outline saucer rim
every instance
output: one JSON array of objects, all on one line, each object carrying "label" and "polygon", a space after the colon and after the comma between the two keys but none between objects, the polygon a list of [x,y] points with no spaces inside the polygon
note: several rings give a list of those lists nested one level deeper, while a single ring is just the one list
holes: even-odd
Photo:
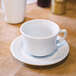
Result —
[{"label": "saucer rim", "polygon": [[[65,57],[64,58],[57,60],[59,59],[54,60],[52,63],[44,64],[32,64],[24,61],[18,58],[17,58],[16,54],[13,53],[13,49],[14,51],[13,46],[13,45],[16,41],[17,40],[23,36],[21,35],[19,36],[12,41],[10,48],[11,53],[14,58],[23,63],[34,66],[47,66],[55,64],[62,61],[63,60],[69,55],[69,46],[66,40],[65,40],[67,44],[68,50],[68,51]],[[23,55],[22,56],[26,59]],[[60,35],[59,37],[61,37]],[[30,56],[31,56],[31,55],[30,54]]]}]

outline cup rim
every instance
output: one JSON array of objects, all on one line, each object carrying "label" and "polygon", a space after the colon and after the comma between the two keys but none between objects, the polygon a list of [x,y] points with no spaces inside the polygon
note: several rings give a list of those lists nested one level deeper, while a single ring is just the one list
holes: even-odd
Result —
[{"label": "cup rim", "polygon": [[[34,19],[29,21],[28,21],[22,24],[20,28],[20,31],[22,35],[32,39],[46,39],[51,38],[57,35],[58,35],[59,31],[60,31],[60,27],[58,26],[59,25],[54,22],[49,20],[43,19]],[[23,26],[30,22],[35,21],[39,21],[37,20],[48,21],[49,21],[55,24],[55,26],[56,24],[58,28],[58,32],[57,33],[50,36],[42,37],[34,37],[27,34],[22,31]]]}]

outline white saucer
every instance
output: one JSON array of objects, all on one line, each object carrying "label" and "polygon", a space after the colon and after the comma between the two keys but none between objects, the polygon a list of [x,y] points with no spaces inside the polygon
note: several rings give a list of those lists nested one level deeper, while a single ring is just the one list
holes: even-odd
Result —
[{"label": "white saucer", "polygon": [[[47,57],[38,58],[27,54],[26,53],[24,57],[22,53],[22,49],[23,41],[22,43],[23,36],[22,35],[20,36],[13,41],[10,48],[12,55],[18,60],[27,64],[38,66],[42,66],[51,65],[59,62],[66,58],[69,53],[69,47],[68,43],[64,40],[60,45],[59,43],[59,47],[58,45],[56,51],[53,55],[45,56]],[[59,35],[58,38],[60,38]]]}]

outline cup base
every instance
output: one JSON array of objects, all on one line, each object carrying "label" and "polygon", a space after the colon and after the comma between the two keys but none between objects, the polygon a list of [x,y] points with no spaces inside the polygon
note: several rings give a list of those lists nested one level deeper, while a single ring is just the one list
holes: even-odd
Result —
[{"label": "cup base", "polygon": [[26,47],[26,44],[22,44],[24,45],[22,48],[22,54],[25,56],[27,54],[34,57],[41,58],[51,55],[52,56],[57,50],[57,45],[56,48],[54,50],[50,51],[43,52],[39,53],[35,52],[36,53],[28,51]]},{"label": "cup base", "polygon": [[15,21],[17,20],[14,21],[8,20],[6,17],[4,18],[7,23],[14,24],[18,24],[23,22],[24,20],[25,19],[21,20],[19,20]]},{"label": "cup base", "polygon": [[53,52],[46,55],[39,56],[31,55],[32,56],[36,58],[43,58],[51,56],[58,50],[56,49],[53,51],[51,51]]}]

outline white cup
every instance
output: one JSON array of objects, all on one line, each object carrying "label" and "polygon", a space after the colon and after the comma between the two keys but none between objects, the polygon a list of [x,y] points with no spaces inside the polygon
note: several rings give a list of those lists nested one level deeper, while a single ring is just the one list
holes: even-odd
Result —
[{"label": "white cup", "polygon": [[[37,20],[32,20],[24,23],[20,28],[20,32],[22,33],[23,37],[23,49],[24,49],[23,53],[26,54],[27,53],[34,56],[45,56],[53,53],[56,48],[57,44],[63,41],[65,38],[67,34],[67,31],[64,29],[60,30],[59,26],[55,23],[51,21],[42,19],[35,19]],[[64,35],[61,39],[57,40],[58,33],[59,35],[60,33],[64,33]]]},{"label": "white cup", "polygon": [[0,9],[0,14],[1,12],[4,16],[5,21],[9,23],[15,24],[18,23],[23,22],[24,18],[25,6],[25,4],[26,0],[1,0],[1,3],[2,9]]}]

